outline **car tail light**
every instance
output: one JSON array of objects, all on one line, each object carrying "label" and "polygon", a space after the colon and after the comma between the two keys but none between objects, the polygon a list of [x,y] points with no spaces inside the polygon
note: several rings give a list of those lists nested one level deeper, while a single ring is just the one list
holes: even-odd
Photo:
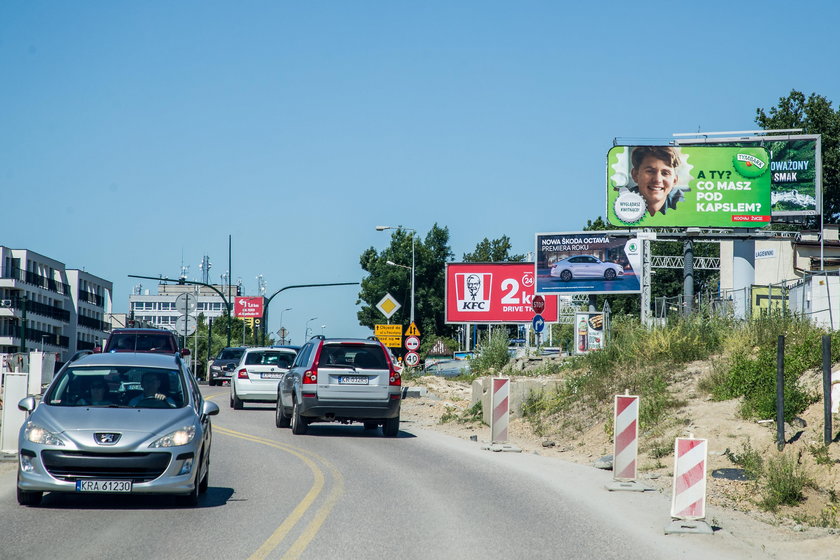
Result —
[{"label": "car tail light", "polygon": [[401,378],[400,373],[392,367],[390,369],[389,386],[401,386]]},{"label": "car tail light", "polygon": [[238,371],[237,376],[240,379],[248,379],[247,368],[243,368]]},{"label": "car tail light", "polygon": [[306,371],[303,376],[303,384],[317,384],[317,368],[313,367],[312,369]]}]

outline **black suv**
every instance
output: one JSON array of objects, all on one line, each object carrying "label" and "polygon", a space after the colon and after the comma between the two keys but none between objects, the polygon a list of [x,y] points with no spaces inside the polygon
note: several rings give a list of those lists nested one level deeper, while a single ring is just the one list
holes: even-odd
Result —
[{"label": "black suv", "polygon": [[313,338],[301,348],[291,368],[279,382],[275,424],[279,427],[291,427],[294,434],[304,434],[309,424],[315,422],[363,422],[366,429],[374,429],[381,425],[385,436],[394,437],[398,434],[402,391],[400,374],[394,367],[387,349],[377,339],[327,339],[320,336]]},{"label": "black suv", "polygon": [[118,352],[145,352],[169,354],[179,353],[183,356],[191,355],[188,348],[179,348],[178,340],[173,332],[163,329],[117,328],[112,330],[104,348],[103,353]]},{"label": "black suv", "polygon": [[226,381],[230,381],[233,371],[240,360],[246,349],[245,347],[225,347],[219,351],[218,355],[210,362],[208,370],[208,384],[212,386],[217,385],[221,385]]}]

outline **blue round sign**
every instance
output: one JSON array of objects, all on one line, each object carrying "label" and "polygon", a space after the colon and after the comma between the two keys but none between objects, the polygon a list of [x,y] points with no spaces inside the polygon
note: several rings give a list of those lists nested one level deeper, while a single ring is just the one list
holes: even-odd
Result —
[{"label": "blue round sign", "polygon": [[545,322],[541,315],[537,314],[534,317],[532,321],[533,328],[536,333],[541,333],[544,328]]}]

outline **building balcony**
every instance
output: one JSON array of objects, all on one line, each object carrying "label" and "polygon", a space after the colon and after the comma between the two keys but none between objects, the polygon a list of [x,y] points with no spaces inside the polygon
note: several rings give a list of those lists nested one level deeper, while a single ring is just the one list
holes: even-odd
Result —
[{"label": "building balcony", "polygon": [[37,274],[33,272],[21,269],[5,270],[0,277],[20,281],[29,284],[63,295],[70,295],[69,285]]},{"label": "building balcony", "polygon": [[78,325],[84,327],[98,331],[106,331],[110,328],[108,324],[100,320],[93,318],[82,316],[78,316]]}]

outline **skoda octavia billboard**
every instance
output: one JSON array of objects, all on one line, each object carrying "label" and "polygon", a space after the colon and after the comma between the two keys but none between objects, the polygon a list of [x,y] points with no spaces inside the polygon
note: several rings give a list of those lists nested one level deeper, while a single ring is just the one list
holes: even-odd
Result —
[{"label": "skoda octavia billboard", "polygon": [[635,238],[616,236],[615,232],[601,231],[590,232],[544,233],[536,234],[536,292],[540,294],[612,294],[640,292],[641,257],[642,243]]},{"label": "skoda octavia billboard", "polygon": [[670,146],[617,146],[608,151],[607,188],[607,216],[610,224],[622,227],[762,227],[770,224],[771,217],[771,179],[769,155],[764,147]]},{"label": "skoda octavia billboard", "polygon": [[[535,315],[532,306],[535,284],[533,263],[447,263],[446,270],[445,323],[530,323]],[[558,306],[556,297],[545,297],[545,309],[541,314],[545,322],[558,322]]]}]

